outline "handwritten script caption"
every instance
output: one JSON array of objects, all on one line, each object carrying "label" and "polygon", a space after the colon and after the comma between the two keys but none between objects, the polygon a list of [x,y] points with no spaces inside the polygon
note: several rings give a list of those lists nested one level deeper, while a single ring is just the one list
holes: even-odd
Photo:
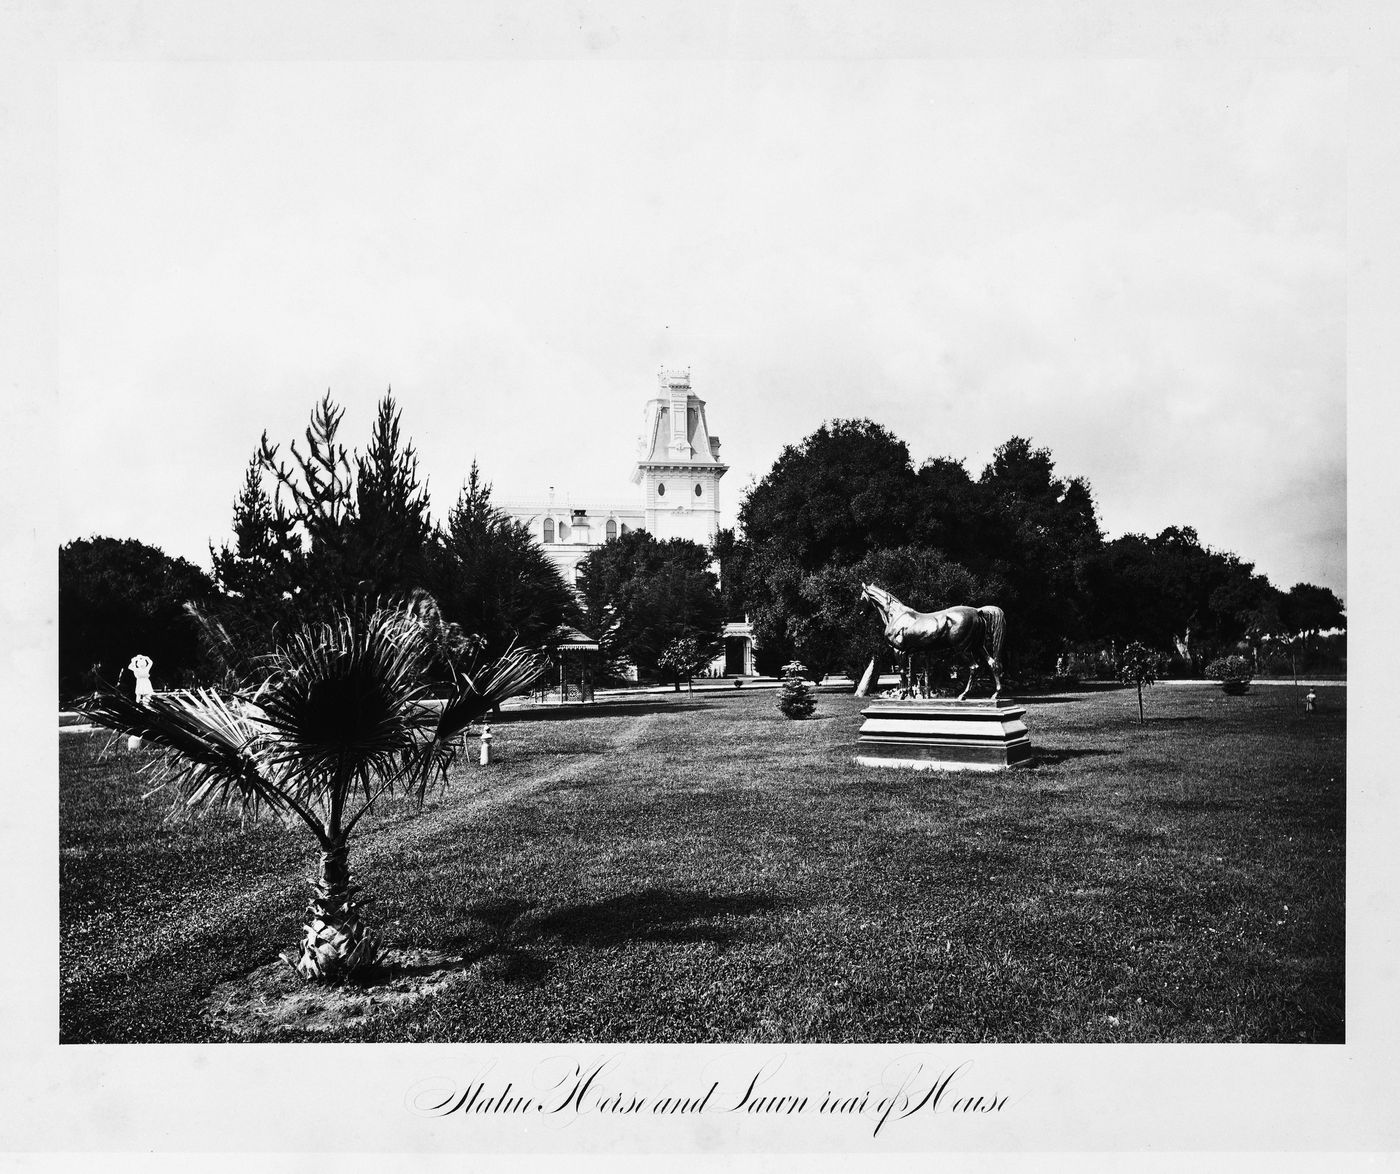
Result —
[{"label": "handwritten script caption", "polygon": [[540,1065],[524,1081],[496,1076],[493,1063],[479,1076],[463,1081],[427,1079],[410,1088],[405,1099],[409,1112],[424,1118],[518,1118],[534,1123],[549,1119],[563,1123],[587,1116],[676,1118],[737,1114],[759,1117],[823,1116],[844,1118],[869,1126],[873,1137],[915,1117],[1001,1115],[1011,1098],[998,1091],[972,1087],[966,1062],[946,1069],[914,1062],[864,1088],[844,1090],[780,1080],[781,1058],[772,1060],[736,1078],[705,1078],[680,1091],[669,1085],[650,1091],[627,1079],[622,1060],[616,1057],[588,1063],[556,1058]]}]

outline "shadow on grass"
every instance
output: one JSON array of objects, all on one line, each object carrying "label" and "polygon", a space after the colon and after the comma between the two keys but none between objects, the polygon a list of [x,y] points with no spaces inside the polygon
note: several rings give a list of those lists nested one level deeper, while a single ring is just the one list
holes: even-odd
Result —
[{"label": "shadow on grass", "polygon": [[519,926],[520,919],[537,907],[534,902],[506,898],[479,903],[462,910],[465,916],[484,926],[485,932],[470,932],[451,935],[442,941],[443,950],[458,957],[450,961],[436,961],[418,965],[401,963],[365,969],[362,980],[365,986],[388,982],[400,977],[435,976],[468,969],[482,962],[484,976],[495,980],[533,984],[541,982],[555,964],[530,952],[521,941],[529,932],[521,934]]},{"label": "shadow on grass", "polygon": [[533,952],[530,947],[549,939],[576,945],[603,947],[637,941],[729,943],[739,936],[737,928],[713,923],[716,919],[745,916],[777,907],[777,901],[765,894],[713,895],[697,891],[654,888],[593,902],[562,906],[535,916],[539,904],[516,899],[493,900],[464,907],[461,915],[474,926],[442,940],[441,949],[453,958],[416,964],[393,962],[362,969],[352,980],[355,986],[375,987],[408,977],[442,975],[482,964],[484,977],[505,982],[539,983],[556,963]]},{"label": "shadow on grass", "polygon": [[558,721],[597,718],[636,717],[659,713],[681,713],[700,710],[707,707],[700,703],[661,700],[618,703],[602,702],[551,707],[544,706],[505,710],[487,719],[492,725],[531,721]]},{"label": "shadow on grass", "polygon": [[765,893],[718,896],[698,891],[655,888],[622,895],[597,902],[567,906],[552,911],[528,924],[531,935],[552,937],[571,943],[610,945],[636,940],[726,943],[738,936],[734,927],[712,924],[712,919],[746,915],[775,908],[777,902]]}]

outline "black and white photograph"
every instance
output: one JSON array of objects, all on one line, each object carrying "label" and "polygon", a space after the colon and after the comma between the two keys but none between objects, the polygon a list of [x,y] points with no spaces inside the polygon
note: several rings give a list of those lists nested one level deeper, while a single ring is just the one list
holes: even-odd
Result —
[{"label": "black and white photograph", "polygon": [[[1395,20],[1364,9],[1185,5],[1174,19],[1141,6],[1004,4],[996,12],[784,6],[468,8],[422,21],[367,6],[323,29],[128,5],[73,27],[29,13],[23,67],[5,89],[17,169],[3,183],[32,332],[16,331],[15,505],[4,535],[20,810],[4,831],[26,965],[8,1004],[26,1043],[9,1065],[21,1113],[0,1149],[327,1152],[1395,1150],[1378,1074],[1393,1042],[1393,789],[1386,780],[1388,584],[1386,417],[1357,387],[1392,368],[1372,350],[1389,207],[1370,183],[1395,157],[1358,131],[1400,91],[1369,36],[1395,47]],[[266,1122],[254,1137],[227,1119],[229,1096]]]}]

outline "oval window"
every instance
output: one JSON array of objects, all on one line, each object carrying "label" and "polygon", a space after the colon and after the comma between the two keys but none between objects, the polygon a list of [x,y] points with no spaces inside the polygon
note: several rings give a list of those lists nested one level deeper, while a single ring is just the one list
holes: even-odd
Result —
[{"label": "oval window", "polygon": [[657,489],[658,496],[664,496],[665,492],[665,488],[664,483],[659,483]]},{"label": "oval window", "polygon": [[694,490],[695,496],[700,497],[703,495],[702,485],[699,483],[697,483]]}]

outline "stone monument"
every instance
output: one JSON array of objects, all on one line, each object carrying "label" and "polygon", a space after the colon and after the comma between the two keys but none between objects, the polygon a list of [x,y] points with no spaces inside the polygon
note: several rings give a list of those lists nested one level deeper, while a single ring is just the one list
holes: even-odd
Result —
[{"label": "stone monument", "polygon": [[[149,705],[154,692],[150,677],[153,660],[144,654],[136,654],[126,667],[135,681],[134,696],[137,703],[143,705]],[[127,748],[130,753],[140,750],[144,744],[143,739],[137,735],[130,735],[127,740]]]},{"label": "stone monument", "polygon": [[[863,765],[923,770],[998,770],[1029,763],[1033,760],[1024,707],[1000,699],[1002,684],[1000,659],[1006,621],[1000,608],[958,606],[931,613],[917,612],[874,584],[862,586],[862,598],[876,606],[885,624],[884,635],[888,647],[907,656],[946,649],[969,665],[968,683],[956,700],[920,696],[878,700],[862,711],[863,723],[858,737],[857,762]],[[982,664],[993,676],[993,692],[987,700],[967,700]]]},{"label": "stone monument", "polygon": [[129,663],[128,668],[132,673],[135,680],[135,699],[140,704],[148,704],[154,692],[150,678],[150,674],[153,664],[151,658],[143,654],[136,654]]}]

